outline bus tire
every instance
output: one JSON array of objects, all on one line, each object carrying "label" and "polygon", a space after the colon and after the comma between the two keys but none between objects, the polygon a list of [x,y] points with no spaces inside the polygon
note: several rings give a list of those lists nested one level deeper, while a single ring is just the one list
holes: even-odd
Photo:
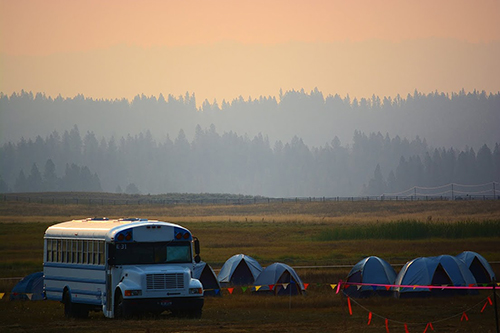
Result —
[{"label": "bus tire", "polygon": [[191,309],[187,311],[187,316],[188,318],[197,319],[201,319],[202,315],[202,308],[197,308],[195,309]]},{"label": "bus tire", "polygon": [[71,295],[69,291],[65,290],[63,295],[63,299],[62,302],[64,305],[64,313],[65,317],[70,318],[86,318],[88,317],[89,309],[86,305],[73,303],[71,300]]},{"label": "bus tire", "polygon": [[74,312],[73,305],[74,305],[71,301],[71,296],[69,291],[67,290],[65,290],[63,296],[62,302],[64,305],[64,313],[65,317],[69,318],[73,318],[74,316]]},{"label": "bus tire", "polygon": [[114,318],[127,318],[130,316],[129,312],[126,307],[124,301],[123,296],[120,290],[117,290],[115,293],[114,314]]}]

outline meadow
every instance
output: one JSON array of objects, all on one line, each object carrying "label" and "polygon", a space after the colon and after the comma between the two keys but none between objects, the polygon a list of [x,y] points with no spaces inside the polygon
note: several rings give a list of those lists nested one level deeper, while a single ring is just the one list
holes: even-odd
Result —
[{"label": "meadow", "polygon": [[[203,331],[210,332],[279,331],[386,332],[384,318],[389,318],[390,331],[404,331],[403,323],[408,323],[410,332],[424,331],[427,323],[432,322],[434,330],[440,332],[486,332],[495,330],[493,307],[489,306],[480,314],[485,298],[492,293],[482,292],[478,295],[435,299],[398,299],[377,297],[352,303],[353,315],[348,314],[346,298],[334,291],[330,285],[344,279],[352,266],[366,256],[375,255],[387,260],[398,270],[407,261],[417,257],[445,254],[455,255],[465,250],[476,251],[493,263],[500,261],[500,201],[350,202],[302,202],[238,205],[82,205],[7,201],[0,204],[0,292],[9,291],[16,282],[16,278],[42,269],[43,234],[48,225],[72,219],[97,216],[118,217],[144,217],[175,222],[188,227],[201,241],[201,257],[216,270],[232,255],[242,253],[252,256],[265,266],[275,262],[283,262],[295,268],[304,282],[309,284],[307,295],[295,297],[256,297],[239,290],[219,298],[206,298],[202,320],[177,319],[165,314],[158,318],[134,318],[125,322],[106,319],[99,313],[93,313],[88,320],[64,319],[61,303],[53,302],[10,302],[6,296],[0,302],[0,331],[11,332],[42,331],[63,332],[67,331],[86,332],[100,331],[121,332]],[[464,310],[468,313],[469,321],[459,321]],[[366,325],[369,311],[374,313],[371,325]],[[498,264],[492,264],[496,274],[500,274]]]}]

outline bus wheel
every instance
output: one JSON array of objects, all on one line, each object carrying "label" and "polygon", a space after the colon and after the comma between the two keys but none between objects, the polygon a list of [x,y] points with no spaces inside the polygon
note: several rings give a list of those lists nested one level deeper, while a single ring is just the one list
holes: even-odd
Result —
[{"label": "bus wheel", "polygon": [[65,291],[63,295],[63,299],[62,303],[64,304],[64,313],[65,317],[70,318],[74,317],[75,316],[74,313],[73,305],[74,305],[71,301],[71,296],[69,292],[70,291]]},{"label": "bus wheel", "polygon": [[199,319],[202,317],[202,308],[195,308],[197,309],[192,309],[187,312],[187,316],[188,318]]},{"label": "bus wheel", "polygon": [[71,296],[70,292],[66,290],[64,293],[63,297],[64,311],[65,317],[70,318],[86,318],[88,317],[89,309],[86,305],[82,304],[76,304],[71,301]]},{"label": "bus wheel", "polygon": [[114,318],[125,318],[129,317],[129,314],[126,308],[123,297],[122,292],[118,290],[116,291],[115,302],[114,312],[115,314]]}]

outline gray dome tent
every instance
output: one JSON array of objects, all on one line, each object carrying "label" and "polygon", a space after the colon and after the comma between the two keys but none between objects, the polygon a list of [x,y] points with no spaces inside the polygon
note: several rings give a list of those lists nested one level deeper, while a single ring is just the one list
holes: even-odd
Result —
[{"label": "gray dome tent", "polygon": [[[420,257],[406,263],[397,276],[395,282],[396,285],[417,285],[430,286],[434,285],[439,286],[445,285],[458,286],[476,285],[476,281],[473,275],[465,266],[464,262],[453,256],[447,255],[442,255],[437,257]],[[471,292],[461,289],[438,289],[403,287],[396,291],[396,297],[414,297],[437,296],[450,296],[460,294],[466,294]]]},{"label": "gray dome tent", "polygon": [[43,287],[44,277],[43,272],[37,272],[26,276],[19,282],[15,285],[11,292],[10,296],[10,300],[43,300]]},{"label": "gray dome tent", "polygon": [[288,295],[299,295],[305,293],[305,288],[300,278],[292,267],[282,263],[273,263],[273,264],[265,268],[260,274],[255,281],[254,293],[259,294]]},{"label": "gray dome tent", "polygon": [[477,283],[485,284],[486,283],[488,284],[496,280],[495,274],[492,268],[487,260],[479,254],[475,252],[469,251],[465,251],[456,256],[456,257],[464,262],[466,266],[471,272],[475,278]]},{"label": "gray dome tent", "polygon": [[220,296],[222,295],[221,291],[221,287],[213,270],[208,264],[204,262],[200,262],[195,265],[193,272],[194,278],[198,279],[202,283],[204,290],[204,296]]},{"label": "gray dome tent", "polygon": [[[346,285],[347,284],[355,282],[360,283],[367,283],[393,285],[396,278],[396,273],[394,269],[387,261],[375,256],[371,256],[361,260],[355,265],[353,267],[347,277]],[[368,297],[374,295],[388,296],[392,295],[392,291],[389,291],[386,287],[378,286],[362,286],[352,285],[343,290],[346,294],[352,297]]]},{"label": "gray dome tent", "polygon": [[242,254],[238,254],[233,256],[226,261],[218,274],[217,279],[221,286],[236,285],[253,285],[255,280],[262,270],[261,266],[256,260],[249,256]]}]

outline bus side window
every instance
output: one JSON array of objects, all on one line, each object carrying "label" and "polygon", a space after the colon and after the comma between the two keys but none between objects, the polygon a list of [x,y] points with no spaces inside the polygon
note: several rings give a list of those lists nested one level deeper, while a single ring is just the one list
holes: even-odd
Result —
[{"label": "bus side window", "polygon": [[83,247],[82,250],[82,263],[85,264],[87,263],[87,247],[88,241],[84,240],[82,242]]},{"label": "bus side window", "polygon": [[77,244],[78,246],[78,241],[76,240],[71,240],[72,246],[72,263],[77,263],[77,255],[78,249]]},{"label": "bus side window", "polygon": [[78,244],[77,242],[77,263],[79,263],[79,264],[83,262],[82,257],[82,251],[83,247],[82,244],[82,240],[77,240]]},{"label": "bus side window", "polygon": [[104,248],[105,242],[103,241],[99,241],[99,259],[98,263],[101,265],[105,264],[104,259]]},{"label": "bus side window", "polygon": [[46,239],[46,258],[46,262],[51,262],[52,260],[52,240],[50,239]]},{"label": "bus side window", "polygon": [[57,262],[61,262],[62,256],[62,251],[61,253],[62,248],[62,244],[60,243],[62,243],[60,239],[59,239],[55,242],[57,242],[57,251],[56,258],[57,258],[56,260]]},{"label": "bus side window", "polygon": [[61,259],[60,261],[64,263],[65,261],[66,263],[66,240],[64,239],[62,240],[61,241]]},{"label": "bus side window", "polygon": [[55,239],[51,239],[51,249],[50,247],[51,255],[51,262],[56,262],[56,253],[57,243]]},{"label": "bus side window", "polygon": [[93,263],[94,265],[98,265],[99,263],[99,242],[97,241],[93,241]]},{"label": "bus side window", "polygon": [[90,241],[92,240],[88,241],[88,263],[90,264],[94,264],[94,250],[95,252],[94,245],[94,241]]}]

